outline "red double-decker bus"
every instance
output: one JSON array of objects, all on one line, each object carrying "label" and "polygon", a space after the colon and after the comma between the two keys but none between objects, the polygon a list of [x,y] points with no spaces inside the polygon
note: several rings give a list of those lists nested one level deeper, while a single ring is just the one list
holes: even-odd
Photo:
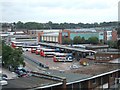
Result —
[{"label": "red double-decker bus", "polygon": [[55,49],[50,49],[42,48],[40,51],[40,55],[44,57],[52,57],[56,51]]}]

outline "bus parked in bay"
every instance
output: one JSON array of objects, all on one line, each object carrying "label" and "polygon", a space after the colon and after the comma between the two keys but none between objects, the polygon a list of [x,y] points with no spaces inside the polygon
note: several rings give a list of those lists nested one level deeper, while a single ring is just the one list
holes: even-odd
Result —
[{"label": "bus parked in bay", "polygon": [[37,48],[35,52],[36,55],[39,55],[41,50],[40,48]]},{"label": "bus parked in bay", "polygon": [[73,61],[73,57],[71,53],[54,53],[53,60],[55,62],[72,62]]},{"label": "bus parked in bay", "polygon": [[38,55],[40,54],[40,51],[45,47],[38,47],[40,48],[36,48],[35,54]]},{"label": "bus parked in bay", "polygon": [[36,48],[41,47],[38,45],[26,45],[22,47],[23,51],[30,51],[31,53],[35,53]]},{"label": "bus parked in bay", "polygon": [[23,46],[24,44],[25,43],[21,42],[12,41],[11,43],[11,47],[14,48],[18,48]]},{"label": "bus parked in bay", "polygon": [[59,52],[55,49],[51,49],[43,48],[40,50],[40,55],[44,57],[51,57],[55,54],[53,53]]}]

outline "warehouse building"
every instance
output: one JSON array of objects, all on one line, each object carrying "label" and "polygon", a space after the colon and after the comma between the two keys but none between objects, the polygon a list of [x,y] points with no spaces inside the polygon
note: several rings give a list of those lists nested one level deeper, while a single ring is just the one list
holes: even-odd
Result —
[{"label": "warehouse building", "polygon": [[54,32],[50,33],[47,33],[42,35],[41,38],[42,43],[43,42],[47,42],[58,43],[58,40],[59,32]]},{"label": "warehouse building", "polygon": [[[64,36],[68,35],[68,36],[71,40],[73,40],[75,36],[80,36],[81,38],[84,37],[85,39],[86,40],[91,37],[95,37],[99,38],[99,33],[95,31],[97,30],[93,29],[66,29],[65,31],[69,30],[67,31],[71,33],[66,34],[65,33],[63,30],[62,36],[66,35]],[[69,35],[67,34],[71,34]]]},{"label": "warehouse building", "polygon": [[47,30],[46,32],[44,31],[38,33],[38,42],[44,42],[57,43],[61,44],[63,43],[63,39],[66,38],[68,38],[72,40],[75,38],[73,37],[80,36],[82,39],[82,37],[86,40],[88,40],[88,38],[93,37],[97,37],[99,41],[106,41],[110,40],[115,41],[117,40],[117,32],[114,30],[109,31],[97,30],[90,28],[92,29],[71,29],[57,30]]},{"label": "warehouse building", "polygon": [[43,31],[44,32],[39,32],[38,35],[38,41],[42,42],[46,42],[57,43],[62,44],[63,38],[68,38],[72,40],[74,40],[72,39],[76,36],[84,37],[86,40],[90,37],[97,37],[101,39],[103,39],[103,36],[99,36],[102,34],[100,34],[93,29],[91,32],[91,29],[84,29],[86,30],[82,29],[66,29],[64,30],[54,30],[54,31],[53,33],[50,29],[51,32],[47,32],[47,33]]}]

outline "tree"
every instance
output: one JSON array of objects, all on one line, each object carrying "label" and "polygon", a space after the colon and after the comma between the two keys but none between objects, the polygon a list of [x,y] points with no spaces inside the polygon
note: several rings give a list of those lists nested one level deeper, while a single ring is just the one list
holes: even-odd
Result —
[{"label": "tree", "polygon": [[63,39],[62,43],[65,44],[71,44],[72,40],[68,38],[63,38]]},{"label": "tree", "polygon": [[107,41],[107,45],[108,44],[110,48],[118,48],[117,44],[119,43],[116,41]]},{"label": "tree", "polygon": [[98,44],[99,40],[97,37],[90,37],[89,39],[88,37],[88,42],[92,44]]},{"label": "tree", "polygon": [[117,28],[116,28],[118,36],[119,38],[120,36],[120,26]]},{"label": "tree", "polygon": [[12,67],[15,69],[16,68],[20,66],[18,65],[22,65],[25,66],[25,64],[24,60],[22,56],[22,51],[19,49],[13,49],[9,46],[5,45],[4,41],[2,44],[2,61],[3,67],[7,67],[7,68],[11,66]]},{"label": "tree", "polygon": [[16,24],[16,28],[18,29],[22,29],[25,28],[24,25],[24,23],[20,21],[19,20]]},{"label": "tree", "polygon": [[100,45],[101,44],[104,44],[104,40],[99,40]]},{"label": "tree", "polygon": [[83,37],[82,36],[81,41],[82,44],[85,43],[85,38]]},{"label": "tree", "polygon": [[10,27],[10,24],[6,23],[2,23],[1,26],[2,24],[2,28]]},{"label": "tree", "polygon": [[80,44],[82,39],[81,38],[80,36],[75,36],[73,40],[73,43],[76,44]]},{"label": "tree", "polygon": [[42,23],[32,22],[28,22],[24,24],[25,29],[43,29],[44,25]]}]

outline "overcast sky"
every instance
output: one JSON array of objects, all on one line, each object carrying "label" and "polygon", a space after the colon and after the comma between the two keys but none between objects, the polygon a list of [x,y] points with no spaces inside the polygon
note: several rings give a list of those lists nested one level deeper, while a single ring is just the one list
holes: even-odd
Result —
[{"label": "overcast sky", "polygon": [[87,23],[102,22],[107,21],[105,22],[112,21],[117,21],[118,19],[118,4],[119,0],[0,0],[0,11],[1,9],[0,16],[2,12],[2,22],[16,22],[20,21],[25,22],[38,22],[45,23],[49,21],[51,21],[55,23],[62,23],[66,22],[71,23],[80,23],[78,22]]}]

